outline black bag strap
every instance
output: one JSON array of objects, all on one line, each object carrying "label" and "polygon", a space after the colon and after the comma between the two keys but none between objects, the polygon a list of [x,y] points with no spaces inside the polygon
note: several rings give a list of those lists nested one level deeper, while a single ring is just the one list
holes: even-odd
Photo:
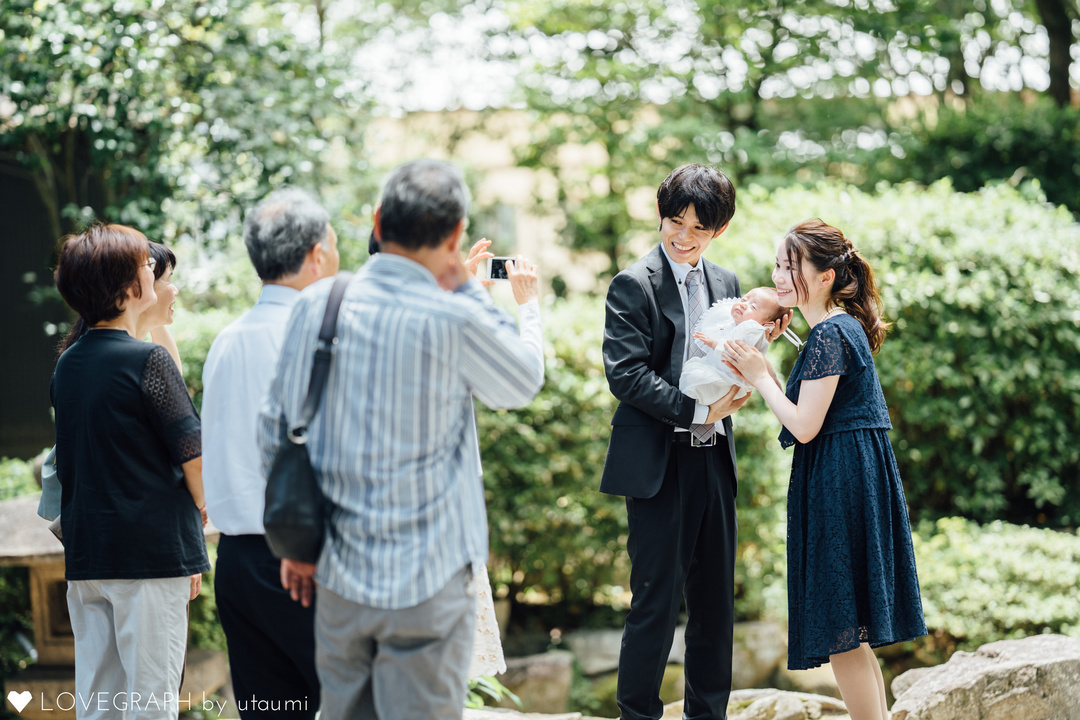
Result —
[{"label": "black bag strap", "polygon": [[305,399],[299,424],[288,431],[288,439],[295,444],[306,444],[306,430],[318,409],[328,376],[331,362],[337,341],[336,327],[340,306],[347,286],[352,277],[351,272],[339,272],[336,277],[330,292],[319,333],[307,395]]}]

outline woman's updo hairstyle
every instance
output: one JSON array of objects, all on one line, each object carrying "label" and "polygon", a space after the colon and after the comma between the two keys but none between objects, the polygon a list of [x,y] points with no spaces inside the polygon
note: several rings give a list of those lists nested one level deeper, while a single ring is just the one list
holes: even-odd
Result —
[{"label": "woman's updo hairstyle", "polygon": [[791,267],[800,298],[807,298],[808,290],[805,279],[798,270],[804,260],[820,272],[832,269],[836,273],[830,294],[830,300],[860,322],[865,332],[872,352],[876,354],[883,343],[888,327],[882,318],[883,308],[872,269],[859,252],[840,230],[814,217],[790,229],[784,240],[788,262]]},{"label": "woman's updo hairstyle", "polygon": [[141,297],[141,286],[138,280],[139,269],[149,259],[149,241],[142,233],[128,226],[96,223],[80,233],[67,236],[61,240],[62,245],[54,277],[55,283],[64,301],[80,316],[60,345],[61,354],[89,328],[100,322],[112,320],[120,316],[128,290],[132,288],[136,297]]}]

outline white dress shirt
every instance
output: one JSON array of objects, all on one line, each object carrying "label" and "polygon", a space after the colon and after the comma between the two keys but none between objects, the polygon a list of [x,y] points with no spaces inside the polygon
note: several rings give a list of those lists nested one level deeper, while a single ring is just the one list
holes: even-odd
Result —
[{"label": "white dress shirt", "polygon": [[273,378],[290,314],[300,293],[292,288],[280,285],[265,285],[255,306],[222,330],[211,346],[203,370],[202,432],[203,438],[203,478],[207,512],[214,525],[227,535],[264,534],[263,515],[266,483],[256,433],[258,414]]},{"label": "white dress shirt", "polygon": [[[686,276],[694,267],[687,263],[678,263],[672,260],[667,253],[662,241],[660,247],[675,277],[683,305],[684,317],[684,330],[687,344],[684,350],[684,363],[688,359],[689,343],[693,341],[692,334],[693,330],[690,326],[688,307],[688,291],[686,285]],[[696,402],[693,424],[703,424],[708,416],[709,406]],[[707,286],[702,267],[698,293],[702,293],[701,306],[707,309],[709,305]],[[716,434],[727,435],[722,421],[714,423]],[[685,428],[675,428],[675,432],[690,432]],[[699,267],[703,261],[699,258]]]}]

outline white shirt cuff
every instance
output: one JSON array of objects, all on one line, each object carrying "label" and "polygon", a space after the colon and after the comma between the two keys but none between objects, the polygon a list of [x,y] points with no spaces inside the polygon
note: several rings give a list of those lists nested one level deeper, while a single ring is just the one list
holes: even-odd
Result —
[{"label": "white shirt cuff", "polygon": [[[693,421],[694,424],[700,424],[704,423],[708,416],[709,406],[700,403],[696,403]],[[718,435],[726,435],[726,431],[722,421],[714,423],[715,431]]]}]

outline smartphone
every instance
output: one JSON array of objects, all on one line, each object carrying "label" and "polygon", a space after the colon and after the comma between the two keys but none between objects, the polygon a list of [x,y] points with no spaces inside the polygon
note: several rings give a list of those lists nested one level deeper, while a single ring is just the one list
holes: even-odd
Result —
[{"label": "smartphone", "polygon": [[510,257],[493,257],[488,259],[487,264],[487,270],[486,279],[493,280],[509,280],[506,269],[506,262],[514,259]]}]

